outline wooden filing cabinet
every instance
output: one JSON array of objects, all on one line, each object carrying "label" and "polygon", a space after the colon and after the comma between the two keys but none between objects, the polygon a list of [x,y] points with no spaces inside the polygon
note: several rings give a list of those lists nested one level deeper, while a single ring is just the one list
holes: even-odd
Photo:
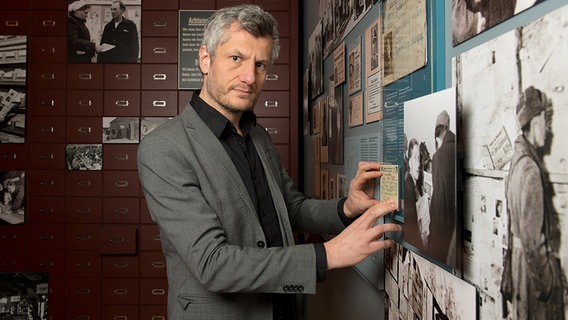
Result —
[{"label": "wooden filing cabinet", "polygon": [[[30,12],[21,10],[9,10],[8,7],[5,11],[4,7],[0,15],[0,34],[9,35],[18,35],[27,34],[28,30],[30,26]],[[18,1],[8,1],[11,2],[20,2]]]},{"label": "wooden filing cabinet", "polygon": [[157,225],[153,224],[144,224],[140,226],[140,251],[161,251],[162,249],[160,239],[160,233]]},{"label": "wooden filing cabinet", "polygon": [[137,170],[137,154],[138,144],[103,144],[103,164],[105,170]]},{"label": "wooden filing cabinet", "polygon": [[97,224],[102,222],[103,208],[102,199],[99,197],[67,197],[65,200],[65,218],[67,224]]},{"label": "wooden filing cabinet", "polygon": [[101,226],[97,224],[66,224],[65,236],[66,250],[71,251],[99,251],[101,246]]},{"label": "wooden filing cabinet", "polygon": [[32,117],[28,120],[27,137],[27,142],[65,142],[65,138],[66,130],[65,125],[66,119],[62,116],[38,116],[36,117]]},{"label": "wooden filing cabinet", "polygon": [[142,42],[142,61],[145,63],[177,63],[178,55],[178,38],[176,37],[167,38],[159,37],[143,37]]},{"label": "wooden filing cabinet", "polygon": [[145,0],[142,2],[142,6],[143,10],[177,10],[178,8],[178,0]]},{"label": "wooden filing cabinet", "polygon": [[161,251],[140,251],[140,274],[142,278],[166,278],[166,263],[164,255]]},{"label": "wooden filing cabinet", "polygon": [[69,197],[99,197],[102,195],[103,179],[103,175],[101,171],[92,170],[94,171],[67,171],[65,175],[65,195]]},{"label": "wooden filing cabinet", "polygon": [[33,89],[29,96],[29,106],[28,115],[33,116],[64,116],[66,109],[66,91],[62,89]]},{"label": "wooden filing cabinet", "polygon": [[69,64],[67,69],[67,73],[66,77],[67,81],[67,89],[103,89],[104,76],[103,73],[103,65],[97,64]]},{"label": "wooden filing cabinet", "polygon": [[[110,305],[119,305],[123,306],[134,305],[138,305],[139,301],[139,292],[140,292],[138,279],[128,278],[104,278],[102,288],[103,297],[102,301],[105,306]],[[122,309],[121,313],[127,309]]]},{"label": "wooden filing cabinet", "polygon": [[104,95],[104,116],[140,116],[140,91],[112,90],[114,91],[105,90]]},{"label": "wooden filing cabinet", "polygon": [[28,189],[31,196],[46,196],[61,197],[65,195],[65,172],[60,170],[27,170],[27,183],[29,187]]},{"label": "wooden filing cabinet", "polygon": [[145,305],[163,305],[167,304],[167,290],[168,286],[166,278],[141,278],[140,283],[140,304]]},{"label": "wooden filing cabinet", "polygon": [[[65,319],[80,320],[97,320],[102,319],[102,311],[101,307],[100,302],[95,304],[86,304],[84,301],[82,304],[72,303],[65,305]],[[82,295],[84,296],[88,294],[87,290],[90,288],[77,288],[78,292],[73,292],[72,288],[68,294]],[[78,298],[73,299],[78,301]]]},{"label": "wooden filing cabinet", "polygon": [[140,308],[140,320],[166,320],[167,318],[167,308],[165,304],[163,305],[142,305]]},{"label": "wooden filing cabinet", "polygon": [[27,264],[27,257],[25,252],[21,251],[3,251],[0,257],[0,267],[2,271],[9,272],[18,272],[22,270],[26,270]]},{"label": "wooden filing cabinet", "polygon": [[0,167],[7,169],[14,169],[23,168],[27,162],[28,157],[27,146],[23,144],[14,144],[12,145],[4,146],[0,150]]},{"label": "wooden filing cabinet", "polygon": [[28,167],[31,169],[35,169],[62,170],[66,168],[65,147],[65,143],[30,143],[28,153],[29,163]]},{"label": "wooden filing cabinet", "polygon": [[[88,312],[90,315],[92,311],[99,313],[102,298],[101,289],[102,285],[100,279],[95,277],[68,277],[66,283],[66,299],[69,306],[77,305],[79,310],[84,311],[91,310],[91,307],[97,307]],[[84,318],[87,319],[94,319],[92,318]]]},{"label": "wooden filing cabinet", "polygon": [[100,277],[102,273],[102,267],[101,256],[99,252],[95,251],[67,251],[65,255],[65,268],[66,276],[73,277]]},{"label": "wooden filing cabinet", "polygon": [[258,100],[254,107],[254,112],[257,117],[288,117],[290,112],[290,108],[289,93],[285,91],[263,91],[260,95]]},{"label": "wooden filing cabinet", "polygon": [[175,64],[144,64],[142,67],[142,90],[173,90],[177,89],[178,73],[178,66]]},{"label": "wooden filing cabinet", "polygon": [[33,270],[39,272],[48,272],[51,279],[55,277],[63,277],[65,274],[65,258],[64,251],[29,251],[27,254],[27,266],[26,270]]},{"label": "wooden filing cabinet", "polygon": [[142,15],[142,28],[141,32],[143,37],[177,37],[178,33],[178,11],[149,11],[143,10]]},{"label": "wooden filing cabinet", "polygon": [[11,226],[0,226],[0,251],[14,251],[18,252],[21,251],[25,251],[28,247],[28,228],[15,228]]},{"label": "wooden filing cabinet", "polygon": [[51,250],[55,251],[64,250],[65,244],[65,226],[61,224],[30,224],[28,227],[30,231],[29,234],[29,247],[38,250]]},{"label": "wooden filing cabinet", "polygon": [[65,221],[65,202],[63,197],[43,197],[32,195],[31,201],[29,201],[26,210],[27,218],[28,218],[27,222],[31,224],[41,224],[54,223],[63,225]]},{"label": "wooden filing cabinet", "polygon": [[178,95],[177,91],[172,90],[166,91],[158,91],[146,90],[141,92],[141,115],[144,116],[168,117],[172,117],[176,115],[178,110]]},{"label": "wooden filing cabinet", "polygon": [[134,305],[126,305],[103,305],[102,310],[103,315],[103,319],[120,320],[140,320],[139,312],[139,308]]},{"label": "wooden filing cabinet", "polygon": [[29,42],[29,60],[36,62],[65,62],[66,56],[66,37],[61,36],[57,37],[56,36],[48,35],[40,36],[39,35],[30,37]]},{"label": "wooden filing cabinet", "polygon": [[125,171],[121,170],[119,171],[104,171],[104,185],[103,196],[108,197],[140,197],[140,184],[137,171]]},{"label": "wooden filing cabinet", "polygon": [[123,255],[130,254],[137,254],[137,226],[132,225],[105,224],[101,226],[101,236],[100,253],[103,254]]},{"label": "wooden filing cabinet", "polygon": [[32,35],[43,36],[66,36],[67,24],[67,12],[63,10],[34,10],[31,17],[32,27],[31,31]]},{"label": "wooden filing cabinet", "polygon": [[27,75],[29,88],[32,90],[37,88],[46,89],[66,89],[66,63],[43,63],[29,62]]},{"label": "wooden filing cabinet", "polygon": [[102,137],[103,133],[102,128],[102,119],[99,117],[66,117],[66,142],[73,144],[98,144],[102,143]]},{"label": "wooden filing cabinet", "polygon": [[138,278],[140,275],[140,264],[138,255],[102,255],[102,272],[104,278]]},{"label": "wooden filing cabinet", "polygon": [[139,198],[135,197],[125,198],[127,197],[109,197],[103,199],[103,224],[138,224],[140,221],[139,215],[140,210],[139,206],[140,206]]},{"label": "wooden filing cabinet", "polygon": [[104,67],[104,88],[110,90],[136,90],[140,89],[140,68],[139,64],[105,64]]},{"label": "wooden filing cabinet", "polygon": [[101,117],[103,114],[103,104],[104,99],[102,90],[67,90],[66,107],[66,116],[92,116]]}]

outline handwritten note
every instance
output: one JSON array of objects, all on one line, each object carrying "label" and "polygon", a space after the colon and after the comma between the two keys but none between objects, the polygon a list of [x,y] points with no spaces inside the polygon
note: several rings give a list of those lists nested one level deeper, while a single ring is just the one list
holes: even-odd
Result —
[{"label": "handwritten note", "polygon": [[382,173],[380,180],[380,200],[384,200],[393,199],[397,205],[398,210],[399,196],[399,182],[398,165],[381,164],[380,170]]}]

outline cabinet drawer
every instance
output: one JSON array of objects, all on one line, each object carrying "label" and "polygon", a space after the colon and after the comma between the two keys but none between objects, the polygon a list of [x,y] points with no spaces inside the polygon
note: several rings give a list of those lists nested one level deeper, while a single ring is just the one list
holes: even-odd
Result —
[{"label": "cabinet drawer", "polygon": [[29,138],[29,142],[65,142],[65,117],[55,117],[41,116],[39,117],[30,117],[29,122],[28,134]]},{"label": "cabinet drawer", "polygon": [[140,306],[140,320],[167,320],[167,305],[163,304],[165,305],[144,305]]},{"label": "cabinet drawer", "polygon": [[139,198],[104,198],[103,201],[103,223],[118,224],[123,223],[127,223],[136,224],[140,222],[139,215]]},{"label": "cabinet drawer", "polygon": [[37,10],[67,10],[67,2],[63,2],[50,0],[32,0],[32,9]]},{"label": "cabinet drawer", "polygon": [[274,90],[289,90],[289,65],[272,65],[266,75],[266,80],[263,89],[267,91]]},{"label": "cabinet drawer", "polygon": [[164,255],[161,251],[141,251],[140,254],[140,276],[144,278],[164,278],[167,276],[166,271],[166,263]]},{"label": "cabinet drawer", "polygon": [[289,143],[289,120],[286,118],[257,118],[258,123],[260,123],[270,135],[272,141],[276,144],[280,143],[285,144]]},{"label": "cabinet drawer", "polygon": [[28,226],[30,231],[29,235],[30,237],[29,244],[30,248],[37,250],[63,250],[65,246],[65,238],[64,225],[60,224],[32,224]]},{"label": "cabinet drawer", "polygon": [[65,11],[34,10],[32,13],[32,35],[39,35],[52,36],[56,35],[61,36],[66,36],[67,20],[67,14]]},{"label": "cabinet drawer", "polygon": [[104,171],[104,189],[103,196],[108,197],[140,197],[140,185],[137,171]]},{"label": "cabinet drawer", "polygon": [[290,42],[289,38],[280,38],[280,44],[281,46],[278,58],[276,59],[275,64],[289,64],[290,62]]},{"label": "cabinet drawer", "polygon": [[140,251],[161,251],[162,249],[159,229],[157,225],[153,224],[146,225],[141,225],[140,230],[141,230],[140,239]]},{"label": "cabinet drawer", "polygon": [[104,278],[139,278],[139,265],[140,265],[138,256],[102,256],[102,270]]},{"label": "cabinet drawer", "polygon": [[[66,282],[66,290],[67,304],[70,305],[78,304],[89,305],[100,305],[101,302],[101,284],[99,278],[84,278],[74,277],[76,278],[69,277]],[[91,313],[86,313],[90,316],[83,316],[84,312],[76,313],[82,316],[75,319],[99,319],[100,316],[94,317],[90,317]],[[100,306],[95,307],[100,311]],[[76,318],[68,318],[72,320]],[[72,311],[71,314],[75,314]],[[84,311],[88,310],[80,310]]]},{"label": "cabinet drawer", "polygon": [[69,223],[83,224],[84,223],[102,223],[102,202],[101,198],[90,197],[88,198],[82,198],[68,197],[65,199],[66,211],[66,222]]},{"label": "cabinet drawer", "polygon": [[138,145],[130,144],[113,145],[107,144],[103,144],[103,162],[105,170],[137,170],[137,151]]},{"label": "cabinet drawer", "polygon": [[145,279],[144,278],[140,280],[140,303],[144,305],[163,305],[167,304],[167,278]]},{"label": "cabinet drawer", "polygon": [[45,171],[29,171],[28,174],[29,194],[36,196],[65,196],[65,171]]},{"label": "cabinet drawer", "polygon": [[28,228],[15,228],[12,226],[0,226],[0,252],[7,251],[7,250],[14,251],[26,250],[28,241]]},{"label": "cabinet drawer", "polygon": [[[131,279],[127,278],[123,279],[117,278],[110,279],[103,279],[103,304],[108,305],[137,305],[139,300],[139,286],[138,279]],[[125,310],[122,308],[121,313]],[[129,318],[134,320],[137,318]],[[125,320],[126,318],[120,318]]]},{"label": "cabinet drawer", "polygon": [[253,3],[258,5],[264,9],[267,10],[289,10],[289,1],[275,0],[253,0]]},{"label": "cabinet drawer", "polygon": [[[194,0],[190,1],[180,0],[179,3],[179,9],[192,10],[214,10],[215,8],[215,1],[207,0]],[[153,319],[156,320],[160,320],[158,319]]]},{"label": "cabinet drawer", "polygon": [[95,251],[99,250],[100,246],[100,241],[101,229],[100,225],[74,224],[68,224],[66,230],[66,250],[78,250]]},{"label": "cabinet drawer", "polygon": [[9,144],[5,145],[2,145],[2,148],[0,148],[0,167],[4,169],[13,169],[24,168],[28,158],[28,153],[27,148],[25,144]]},{"label": "cabinet drawer", "polygon": [[[49,297],[50,309],[51,307],[51,303],[65,303],[65,277],[50,277],[49,282]],[[61,263],[64,264],[64,258]],[[50,314],[51,317],[51,311]]]},{"label": "cabinet drawer", "polygon": [[106,90],[104,94],[104,116],[140,116],[140,91],[110,91]]},{"label": "cabinet drawer", "polygon": [[65,192],[66,196],[81,197],[91,196],[92,197],[101,196],[102,192],[102,173],[97,171],[67,171],[65,178]]},{"label": "cabinet drawer", "polygon": [[140,64],[106,64],[104,67],[104,89],[123,90],[136,90],[140,89]]},{"label": "cabinet drawer", "polygon": [[66,100],[65,96],[66,92],[65,90],[55,90],[37,89],[33,91],[33,94],[28,95],[30,107],[30,115],[37,116],[64,116],[66,107]]},{"label": "cabinet drawer", "polygon": [[33,194],[28,202],[27,212],[28,214],[28,222],[31,224],[54,223],[64,223],[65,219],[65,202],[63,197],[37,197]]},{"label": "cabinet drawer", "polygon": [[74,251],[67,251],[65,259],[66,272],[66,276],[75,277],[99,277],[101,274],[101,257],[99,252],[93,251],[88,252]]},{"label": "cabinet drawer", "polygon": [[[67,301],[65,313],[66,317],[63,319],[78,320],[101,320],[102,313],[100,305],[85,305],[84,301],[89,293],[90,292],[86,292],[91,288],[77,288],[68,293],[69,294],[80,295],[73,300],[80,300],[81,305],[72,304]],[[79,289],[79,293],[75,292]],[[93,298],[88,300],[94,300]]]},{"label": "cabinet drawer", "polygon": [[69,90],[67,93],[67,103],[66,114],[72,116],[103,116],[103,90]]},{"label": "cabinet drawer", "polygon": [[154,222],[152,218],[145,198],[141,198],[140,201],[140,215],[141,223],[146,224],[154,224]]},{"label": "cabinet drawer", "polygon": [[38,62],[65,62],[66,54],[65,52],[66,48],[66,37],[49,37],[31,36],[29,43],[29,56],[31,61]]},{"label": "cabinet drawer", "polygon": [[[26,269],[41,272],[48,272],[50,277],[50,283],[51,281],[51,277],[61,277],[65,275],[65,261],[64,252],[54,251],[29,251],[27,259],[28,268]],[[51,290],[51,282],[49,287]]]},{"label": "cabinet drawer", "polygon": [[68,65],[67,76],[67,89],[103,89],[103,65],[95,64],[76,64],[72,65]]},{"label": "cabinet drawer", "polygon": [[27,263],[27,257],[26,252],[20,251],[3,251],[0,257],[0,270],[3,272],[18,272],[26,269]]},{"label": "cabinet drawer", "polygon": [[65,169],[65,144],[61,143],[30,143],[29,148],[29,165],[30,169],[34,169],[61,170]]},{"label": "cabinet drawer", "polygon": [[240,4],[252,3],[252,0],[216,0],[216,8],[220,9],[221,8],[239,5]]},{"label": "cabinet drawer", "polygon": [[177,63],[178,53],[178,38],[152,38],[146,37],[142,39],[142,61],[145,63]]},{"label": "cabinet drawer", "polygon": [[176,64],[144,64],[142,67],[142,88],[152,90],[170,90],[177,89],[177,74],[178,72]]},{"label": "cabinet drawer", "polygon": [[[28,27],[30,22],[29,11],[8,11],[3,9],[0,15],[0,34],[11,35],[24,35],[28,33]],[[8,3],[21,3],[21,1],[8,1]],[[1,5],[4,6],[4,4]]]},{"label": "cabinet drawer", "polygon": [[254,107],[254,113],[259,117],[289,117],[289,93],[286,91],[263,91]]},{"label": "cabinet drawer", "polygon": [[100,250],[101,254],[137,254],[136,238],[137,230],[135,226],[127,225],[129,226],[119,226],[103,225],[101,228],[102,235],[101,248]]},{"label": "cabinet drawer", "polygon": [[67,142],[72,143],[102,143],[102,119],[98,117],[66,117],[66,132]]},{"label": "cabinet drawer", "polygon": [[66,63],[35,63],[31,62],[29,65],[29,71],[27,75],[30,87],[34,89],[38,88],[51,89],[65,89],[66,79]]},{"label": "cabinet drawer", "polygon": [[177,113],[177,97],[178,93],[175,91],[143,91],[141,101],[141,114],[144,116],[175,116]]},{"label": "cabinet drawer", "polygon": [[178,33],[178,11],[148,11],[142,10],[142,28],[141,32],[143,37],[177,37]]},{"label": "cabinet drawer", "polygon": [[116,320],[139,320],[139,313],[138,306],[132,305],[103,305],[103,319]]},{"label": "cabinet drawer", "polygon": [[[286,38],[290,37],[290,13],[287,11],[273,11],[275,12],[270,12],[277,21],[278,23],[278,29],[280,37],[282,37]],[[284,1],[278,1],[281,2],[286,2]],[[288,3],[287,0],[286,3]]]},{"label": "cabinet drawer", "polygon": [[[142,9],[145,10],[177,10],[178,8],[178,0],[144,0],[142,4]],[[196,0],[191,0],[194,1]]]}]

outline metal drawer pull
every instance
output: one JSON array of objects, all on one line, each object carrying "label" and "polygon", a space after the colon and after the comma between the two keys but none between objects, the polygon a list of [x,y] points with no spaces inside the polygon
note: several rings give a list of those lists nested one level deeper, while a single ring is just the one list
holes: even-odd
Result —
[{"label": "metal drawer pull", "polygon": [[152,49],[155,54],[163,54],[167,53],[167,48],[161,47],[156,47]]},{"label": "metal drawer pull", "polygon": [[42,22],[42,26],[45,27],[55,27],[56,23],[54,20],[43,20]]},{"label": "metal drawer pull", "polygon": [[115,100],[115,105],[119,107],[128,107],[129,105],[129,101],[127,100],[117,100],[116,102]]},{"label": "metal drawer pull", "polygon": [[122,74],[116,74],[115,77],[117,80],[128,80],[129,78],[129,74],[125,73],[120,73]]},{"label": "metal drawer pull", "polygon": [[46,235],[41,235],[40,234],[39,239],[43,240],[47,240],[50,241],[55,239],[54,235],[50,234]]},{"label": "metal drawer pull", "polygon": [[55,185],[55,182],[52,180],[48,180],[50,181],[42,181],[40,182],[40,186],[49,186],[51,187]]},{"label": "metal drawer pull", "polygon": [[45,132],[54,133],[55,129],[52,125],[51,127],[45,128],[41,128],[40,131]]},{"label": "metal drawer pull", "polygon": [[47,155],[45,154],[41,154],[40,159],[45,160],[54,160],[55,157],[53,153]]},{"label": "metal drawer pull", "polygon": [[279,76],[275,74],[267,74],[265,78],[265,80],[272,81],[278,80]]},{"label": "metal drawer pull", "polygon": [[264,107],[273,108],[277,108],[278,106],[278,101],[273,101],[268,100],[266,101],[265,101],[264,105],[266,106]]},{"label": "metal drawer pull", "polygon": [[278,134],[278,129],[276,128],[266,128],[266,131],[270,134]]},{"label": "metal drawer pull", "polygon": [[128,294],[128,290],[127,289],[123,289],[119,288],[117,289],[113,290],[114,294],[119,295],[126,295]]},{"label": "metal drawer pull", "polygon": [[126,239],[124,238],[111,238],[110,241],[111,244],[122,244],[126,242]]},{"label": "metal drawer pull", "polygon": [[76,265],[78,268],[87,268],[91,267],[92,264],[88,261],[86,262],[77,262]]},{"label": "metal drawer pull", "polygon": [[122,188],[128,187],[128,181],[124,181],[125,180],[121,181],[117,181],[113,184],[117,187]]},{"label": "metal drawer pull", "polygon": [[153,106],[156,107],[162,107],[160,108],[166,107],[167,104],[166,101],[160,100],[162,101],[153,101]]},{"label": "metal drawer pull", "polygon": [[77,129],[79,131],[77,132],[84,133],[90,133],[92,132],[92,128],[90,127],[81,127]]},{"label": "metal drawer pull", "polygon": [[161,238],[159,234],[158,235],[154,235],[152,236],[152,240],[157,241],[161,241]]},{"label": "metal drawer pull", "polygon": [[154,24],[155,27],[165,27],[167,26],[167,22],[165,21],[155,21]]},{"label": "metal drawer pull", "polygon": [[93,74],[87,73],[82,73],[84,74],[79,74],[78,77],[80,80],[91,80],[93,78],[92,75]]},{"label": "metal drawer pull", "polygon": [[77,182],[77,186],[82,187],[90,187],[92,184],[93,183],[89,180],[82,180]]},{"label": "metal drawer pull", "polygon": [[129,159],[129,158],[128,154],[118,154],[114,157],[118,160],[124,161]]},{"label": "metal drawer pull", "polygon": [[78,106],[81,107],[88,107],[92,106],[92,101],[90,100],[85,100],[87,101],[81,100],[79,101],[78,102]]},{"label": "metal drawer pull", "polygon": [[165,290],[163,289],[152,289],[152,295],[165,295]]},{"label": "metal drawer pull", "polygon": [[78,214],[90,214],[92,210],[90,209],[92,208],[77,208],[76,211]]},{"label": "metal drawer pull", "polygon": [[113,266],[118,269],[126,269],[128,267],[128,263],[126,262],[121,262],[119,263],[114,263],[114,265]]},{"label": "metal drawer pull", "polygon": [[165,74],[154,74],[153,77],[154,80],[159,81],[163,81],[167,79],[167,75]]},{"label": "metal drawer pull", "polygon": [[14,267],[16,266],[16,262],[14,261],[5,261],[0,264],[0,265],[4,267]]},{"label": "metal drawer pull", "polygon": [[51,80],[55,79],[55,74],[51,73],[44,73],[41,75],[41,79],[46,80]]},{"label": "metal drawer pull", "polygon": [[54,47],[49,47],[47,48],[42,48],[41,51],[43,53],[47,53],[54,54],[56,52],[56,48]]},{"label": "metal drawer pull", "polygon": [[75,236],[75,239],[81,241],[90,241],[91,239],[91,238],[90,234],[84,235],[80,235],[80,234]]},{"label": "metal drawer pull", "polygon": [[119,316],[115,316],[114,315],[113,320],[128,320],[128,318],[129,317],[125,316],[117,315]]},{"label": "metal drawer pull", "polygon": [[4,240],[15,240],[17,238],[16,234],[2,234],[1,239]]},{"label": "metal drawer pull", "polygon": [[153,268],[159,268],[161,269],[165,268],[165,263],[161,261],[159,262],[154,262],[151,264]]},{"label": "metal drawer pull", "polygon": [[46,261],[48,262],[40,262],[39,265],[41,267],[53,267],[54,265],[55,264],[51,261]]},{"label": "metal drawer pull", "polygon": [[39,211],[40,213],[45,214],[52,214],[56,211],[52,208],[40,208]]},{"label": "metal drawer pull", "polygon": [[5,25],[8,27],[18,27],[19,25],[19,21],[17,20],[6,20]]},{"label": "metal drawer pull", "polygon": [[15,160],[17,156],[16,153],[12,154],[11,156],[7,154],[5,154],[1,157],[5,160]]},{"label": "metal drawer pull", "polygon": [[90,320],[91,318],[90,316],[86,315],[80,315],[76,317],[76,320]]},{"label": "metal drawer pull", "polygon": [[127,214],[129,212],[128,208],[124,207],[122,208],[115,208],[114,211],[116,214]]},{"label": "metal drawer pull", "polygon": [[86,295],[91,294],[91,290],[87,288],[78,288],[76,291],[77,294]]},{"label": "metal drawer pull", "polygon": [[47,106],[51,107],[55,106],[55,101],[53,100],[42,100],[40,104],[43,106]]}]

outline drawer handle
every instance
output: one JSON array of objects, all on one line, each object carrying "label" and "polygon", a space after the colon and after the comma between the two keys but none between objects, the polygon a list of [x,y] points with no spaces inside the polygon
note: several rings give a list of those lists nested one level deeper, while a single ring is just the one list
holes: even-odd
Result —
[{"label": "drawer handle", "polygon": [[43,20],[42,22],[42,26],[45,27],[55,27],[56,23],[54,20]]},{"label": "drawer handle", "polygon": [[274,135],[274,134],[278,134],[278,129],[276,128],[266,128],[266,130],[269,134]]},{"label": "drawer handle", "polygon": [[120,74],[116,74],[115,77],[118,80],[128,80],[129,78],[129,74],[125,73],[118,73]]},{"label": "drawer handle", "polygon": [[90,133],[92,132],[92,128],[90,127],[81,127],[77,129],[79,131],[77,132],[84,133]]},{"label": "drawer handle", "polygon": [[[119,295],[126,295],[128,294],[128,290],[127,289],[119,288],[113,290],[114,294]],[[122,318],[124,318],[123,316]]]},{"label": "drawer handle", "polygon": [[157,268],[161,269],[165,268],[165,263],[161,261],[159,262],[154,262],[151,264],[153,268]]},{"label": "drawer handle", "polygon": [[52,214],[56,211],[52,208],[40,208],[39,211],[42,214]]},{"label": "drawer handle", "polygon": [[79,74],[78,77],[80,80],[91,80],[92,78],[92,74],[88,73],[82,73],[84,74]]},{"label": "drawer handle", "polygon": [[3,261],[0,265],[4,267],[15,267],[16,265],[16,261]]},{"label": "drawer handle", "polygon": [[274,81],[278,80],[279,76],[276,74],[267,74],[265,78],[265,80],[270,81]]},{"label": "drawer handle", "polygon": [[49,47],[47,48],[42,48],[41,51],[42,53],[46,53],[53,54],[56,52],[56,48],[54,47]]},{"label": "drawer handle", "polygon": [[152,289],[151,291],[152,295],[165,295],[165,290],[163,289]]},{"label": "drawer handle", "polygon": [[152,49],[155,54],[163,54],[167,53],[167,48],[163,47],[156,47]]},{"label": "drawer handle", "polygon": [[110,241],[111,244],[122,244],[126,242],[126,239],[124,238],[111,238]]},{"label": "drawer handle", "polygon": [[119,107],[128,107],[129,105],[129,101],[127,100],[117,100],[116,102],[115,100],[115,105]]},{"label": "drawer handle", "polygon": [[51,187],[55,185],[55,182],[53,180],[49,180],[47,181],[42,181],[40,182],[40,186],[47,186]]},{"label": "drawer handle", "polygon": [[114,320],[128,320],[128,317],[126,316],[116,315],[118,316],[114,316],[113,319]]},{"label": "drawer handle", "polygon": [[78,268],[89,268],[93,265],[88,261],[86,262],[77,262],[76,265]]},{"label": "drawer handle", "polygon": [[90,234],[84,235],[80,235],[80,234],[75,236],[75,239],[81,241],[90,241],[91,239],[91,238]]},{"label": "drawer handle", "polygon": [[123,180],[121,181],[117,181],[113,184],[117,187],[122,188],[128,187],[128,181]]},{"label": "drawer handle", "polygon": [[79,288],[75,290],[77,294],[86,295],[91,294],[91,290],[87,288]]},{"label": "drawer handle", "polygon": [[165,74],[154,74],[153,76],[153,80],[158,81],[163,81],[167,79],[167,75]]},{"label": "drawer handle", "polygon": [[120,208],[115,208],[114,211],[116,214],[127,214],[129,212],[128,208],[124,207]]},{"label": "drawer handle", "polygon": [[55,129],[55,127],[51,126],[47,128],[41,128],[40,131],[43,132],[54,133]]},{"label": "drawer handle", "polygon": [[92,106],[92,100],[81,100],[79,101],[78,102],[78,106],[81,107],[88,107]]},{"label": "drawer handle", "polygon": [[268,108],[277,108],[278,106],[278,101],[273,101],[267,100],[266,102],[265,100],[264,106]]},{"label": "drawer handle", "polygon": [[153,101],[153,103],[152,103],[154,107],[158,107],[161,108],[166,107],[167,104],[166,101],[162,100],[158,101]]},{"label": "drawer handle", "polygon": [[4,240],[15,240],[17,239],[17,235],[13,233],[14,234],[2,234],[1,239]]},{"label": "drawer handle", "polygon": [[76,317],[76,320],[90,320],[91,318],[90,316],[86,315],[80,315]]},{"label": "drawer handle", "polygon": [[46,235],[40,235],[39,238],[41,240],[45,240],[50,241],[55,239],[54,235],[50,234]]},{"label": "drawer handle", "polygon": [[114,157],[118,160],[124,161],[129,159],[129,158],[128,154],[118,154]]},{"label": "drawer handle", "polygon": [[54,107],[55,105],[55,101],[53,100],[42,100],[40,104],[43,106]]},{"label": "drawer handle", "polygon": [[153,235],[152,238],[153,241],[161,241],[161,238],[159,234],[157,235]]},{"label": "drawer handle", "polygon": [[47,261],[45,262],[40,262],[39,265],[40,267],[44,267],[45,269],[45,267],[49,268],[54,266],[54,263],[51,261]]},{"label": "drawer handle", "polygon": [[126,262],[122,262],[118,263],[114,263],[113,266],[118,269],[126,269],[128,267],[128,263]]},{"label": "drawer handle", "polygon": [[51,73],[44,73],[41,75],[41,79],[46,80],[51,80],[55,79],[55,74]]},{"label": "drawer handle", "polygon": [[165,27],[167,26],[167,22],[165,21],[155,21],[154,24],[155,27]]},{"label": "drawer handle", "polygon": [[153,316],[152,315],[151,320],[165,320],[165,317],[163,316]]},{"label": "drawer handle", "polygon": [[3,160],[15,160],[17,156],[16,153],[14,153],[11,155],[5,154],[2,156]]},{"label": "drawer handle", "polygon": [[77,208],[76,211],[78,214],[90,214],[92,211],[92,209],[90,208]]},{"label": "drawer handle", "polygon": [[19,20],[6,20],[5,25],[8,27],[18,27],[19,25]]},{"label": "drawer handle", "polygon": [[77,182],[77,186],[82,187],[90,187],[92,184],[93,183],[89,180],[82,180]]},{"label": "drawer handle", "polygon": [[40,159],[45,160],[54,160],[55,157],[53,153],[49,153],[51,154],[41,154]]}]

